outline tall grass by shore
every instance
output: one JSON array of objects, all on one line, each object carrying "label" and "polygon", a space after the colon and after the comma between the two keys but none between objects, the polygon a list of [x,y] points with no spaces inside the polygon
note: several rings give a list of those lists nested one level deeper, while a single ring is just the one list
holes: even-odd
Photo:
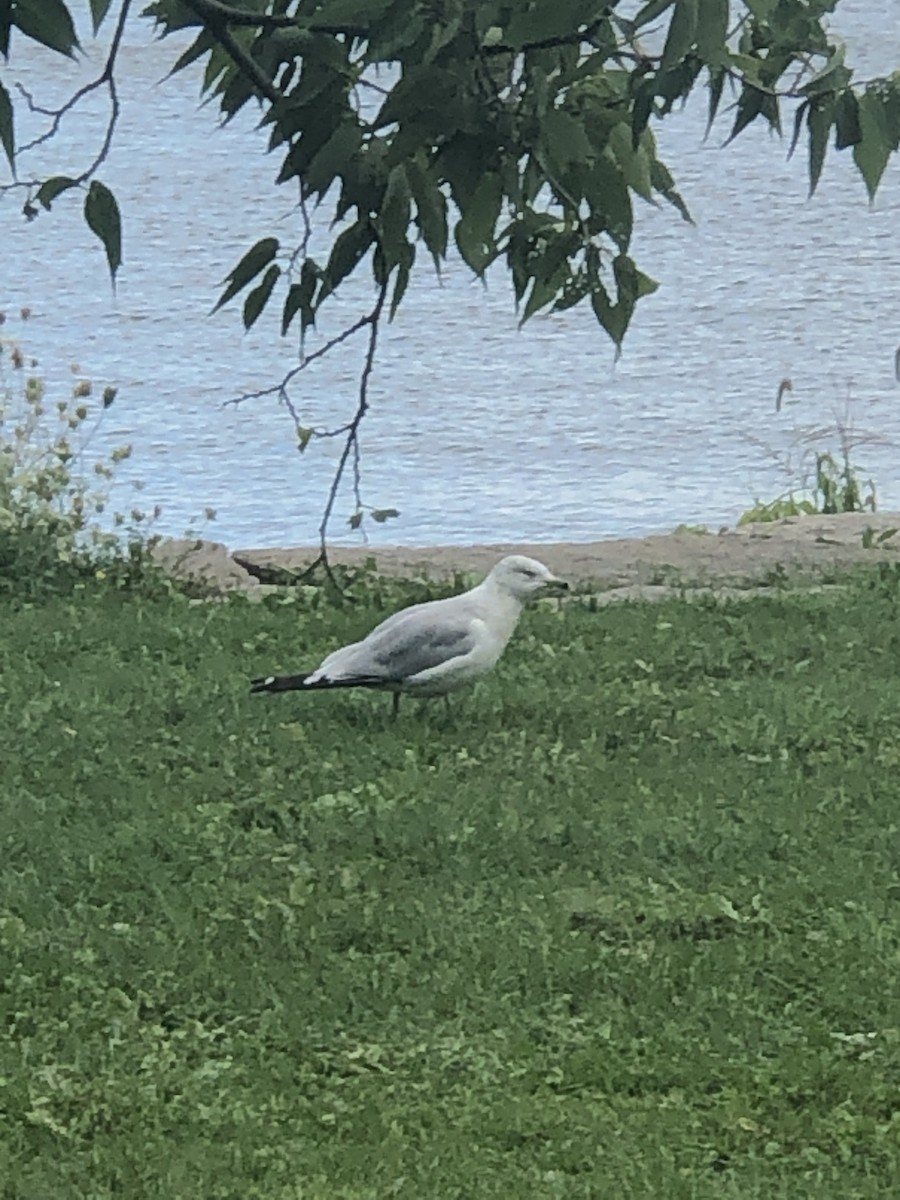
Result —
[{"label": "tall grass by shore", "polygon": [[336,610],[311,592],[294,599],[192,605],[176,593],[126,596],[99,580],[35,603],[2,595],[0,873],[0,1195],[21,1200],[125,1196],[333,1200],[627,1197],[706,1198],[889,1197],[900,1177],[900,1000],[895,982],[900,942],[898,579],[871,571],[837,594],[782,594],[729,603],[679,601],[595,610],[588,600],[529,613],[497,673],[445,712],[409,704],[395,724],[384,696],[248,697],[247,676],[300,666],[365,629],[401,600],[394,586],[373,582],[358,605]]}]

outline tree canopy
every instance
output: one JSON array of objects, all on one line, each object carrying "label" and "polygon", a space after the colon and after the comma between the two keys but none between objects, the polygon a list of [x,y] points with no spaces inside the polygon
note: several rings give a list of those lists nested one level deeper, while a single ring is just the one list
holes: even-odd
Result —
[{"label": "tree canopy", "polygon": [[[282,333],[299,332],[303,368],[303,338],[330,297],[357,271],[371,272],[375,305],[335,341],[367,328],[370,340],[356,417],[347,425],[348,455],[354,453],[380,321],[398,311],[416,263],[440,267],[454,250],[479,278],[497,261],[506,266],[521,319],[586,303],[613,342],[620,347],[638,301],[658,286],[631,257],[635,201],[670,204],[685,221],[691,219],[672,172],[659,155],[653,128],[699,87],[707,93],[708,131],[716,126],[730,142],[756,121],[789,135],[789,153],[805,142],[811,195],[818,183],[829,147],[850,152],[872,198],[891,154],[900,146],[900,74],[859,81],[827,24],[840,0],[652,0],[642,5],[602,0],[159,0],[132,15],[132,0],[88,0],[94,33],[113,27],[103,71],[57,110],[46,110],[48,139],[89,91],[106,88],[110,102],[110,125],[95,158],[77,174],[33,178],[23,172],[29,146],[16,145],[15,105],[35,99],[0,85],[0,138],[14,176],[10,188],[24,192],[24,215],[32,220],[67,191],[81,190],[87,226],[102,240],[113,277],[121,262],[121,219],[116,199],[100,178],[118,118],[117,55],[126,20],[143,17],[163,36],[189,31],[192,43],[173,60],[173,73],[202,62],[204,95],[214,100],[225,123],[251,104],[281,166],[277,181],[295,194],[300,218],[292,245],[265,233],[231,270],[219,306],[241,297],[243,324],[249,328],[270,303],[280,307]],[[71,57],[80,51],[74,21],[64,0],[14,0],[0,11],[0,51],[8,58],[23,37]],[[326,253],[312,254],[312,233],[330,229]],[[315,432],[297,424],[301,449]]]}]

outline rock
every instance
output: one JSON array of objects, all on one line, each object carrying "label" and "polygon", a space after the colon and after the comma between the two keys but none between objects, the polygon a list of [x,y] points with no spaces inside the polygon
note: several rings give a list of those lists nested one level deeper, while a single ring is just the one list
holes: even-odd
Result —
[{"label": "rock", "polygon": [[241,589],[252,589],[259,586],[257,579],[235,561],[223,544],[202,539],[176,538],[163,538],[152,547],[152,557],[166,574],[180,580],[192,581],[213,592],[220,593]]}]

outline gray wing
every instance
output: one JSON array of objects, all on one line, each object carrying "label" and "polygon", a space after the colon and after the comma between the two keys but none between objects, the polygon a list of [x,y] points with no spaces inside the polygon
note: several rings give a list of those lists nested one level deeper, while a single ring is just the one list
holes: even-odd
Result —
[{"label": "gray wing", "polygon": [[343,672],[349,668],[358,673],[382,676],[387,680],[400,681],[469,653],[474,649],[476,642],[473,620],[477,615],[461,596],[414,606],[390,617],[354,647],[353,658],[340,664]]}]

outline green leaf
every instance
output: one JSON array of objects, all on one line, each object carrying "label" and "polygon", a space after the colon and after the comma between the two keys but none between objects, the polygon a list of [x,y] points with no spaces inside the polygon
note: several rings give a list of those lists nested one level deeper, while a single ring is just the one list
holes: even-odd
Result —
[{"label": "green leaf", "polygon": [[399,164],[391,170],[381,205],[378,221],[379,240],[388,272],[402,259],[408,247],[407,234],[410,218],[410,190],[404,164]]},{"label": "green leaf", "polygon": [[359,154],[362,142],[362,133],[357,123],[349,121],[343,121],[325,142],[312,159],[304,174],[304,183],[311,193],[324,195],[336,177],[344,173],[347,167]]},{"label": "green leaf", "polygon": [[827,144],[834,116],[835,102],[831,97],[822,100],[811,102],[808,112],[807,121],[809,136],[809,165],[810,181],[809,196],[813,195],[819,182],[827,148]]},{"label": "green leaf", "polygon": [[532,288],[519,323],[520,329],[533,314],[548,305],[551,301],[555,301],[560,294],[562,281],[558,281],[553,277],[546,278],[538,276],[533,279]]},{"label": "green leaf", "polygon": [[[214,37],[208,30],[204,29],[177,59],[169,71],[166,78],[170,78],[216,48],[217,44]],[[210,85],[205,81],[202,91],[208,91]]]},{"label": "green leaf", "polygon": [[706,64],[721,62],[724,56],[729,17],[729,0],[699,0],[696,29],[697,52]]},{"label": "green leaf", "polygon": [[690,54],[668,71],[659,71],[656,76],[656,94],[662,104],[657,106],[657,112],[661,117],[670,113],[678,100],[686,100],[693,89],[696,79],[703,67],[701,60],[695,54]]},{"label": "green leaf", "polygon": [[859,119],[862,138],[854,147],[854,160],[864,179],[870,200],[874,198],[891,152],[892,143],[882,96],[873,88],[868,88],[859,98]]},{"label": "green leaf", "polygon": [[416,222],[427,247],[438,267],[440,260],[446,258],[448,239],[447,202],[436,180],[417,160],[410,160],[407,164],[407,178],[416,208]]},{"label": "green leaf", "polygon": [[371,221],[367,217],[358,220],[339,235],[335,242],[323,273],[322,287],[318,298],[317,307],[321,304],[325,297],[332,293],[345,277],[349,276],[371,247],[376,238],[376,231]]},{"label": "green leaf", "polygon": [[630,241],[633,225],[633,211],[630,193],[621,169],[608,152],[595,163],[587,177],[586,199],[591,209],[592,229],[596,222],[599,231],[606,230],[621,250],[626,249]]},{"label": "green leaf", "polygon": [[568,258],[579,246],[579,235],[571,228],[557,229],[554,224],[543,231],[541,238],[528,257],[526,268],[533,278],[533,284],[520,323],[520,327],[536,312],[559,299],[571,285],[572,273]]},{"label": "green leaf", "polygon": [[810,101],[802,101],[795,112],[793,133],[788,152],[788,160],[792,157],[796,149],[801,131],[804,118],[809,107]]},{"label": "green leaf", "polygon": [[397,265],[397,273],[390,308],[389,319],[392,321],[407,289],[415,259],[416,250],[414,245],[406,242],[404,254]]},{"label": "green leaf", "polygon": [[392,508],[385,509],[373,509],[370,514],[373,519],[379,523],[383,523],[389,519],[401,516],[399,510]]},{"label": "green leaf", "polygon": [[659,284],[639,270],[631,258],[626,255],[618,255],[613,262],[613,268],[618,290],[619,304],[624,303],[632,308],[639,299],[658,290]]},{"label": "green leaf", "polygon": [[63,192],[76,186],[76,180],[67,176],[56,176],[48,179],[43,182],[37,192],[35,198],[45,210],[49,210],[54,200]]},{"label": "green leaf", "polygon": [[742,53],[728,52],[728,64],[732,69],[740,72],[745,83],[760,84],[762,70],[765,64],[763,59]]},{"label": "green leaf", "polygon": [[672,176],[665,164],[655,158],[651,164],[651,180],[653,188],[670,204],[675,207],[685,221],[690,224],[695,224],[684,200],[677,190]]},{"label": "green leaf", "polygon": [[820,71],[800,89],[800,93],[811,98],[826,93],[833,93],[845,87],[849,84],[852,74],[850,70],[844,66],[844,60],[845,50],[843,46],[839,46],[822,70]]},{"label": "green leaf", "polygon": [[590,283],[584,270],[570,276],[565,282],[560,294],[552,308],[552,312],[561,312],[565,311],[581,302],[590,292]]},{"label": "green leaf", "polygon": [[682,61],[693,46],[697,30],[698,0],[677,0],[671,21],[660,64],[660,70],[665,71]]},{"label": "green leaf", "polygon": [[226,123],[230,122],[244,106],[257,95],[254,86],[242,71],[235,70],[221,94],[219,102],[221,110],[225,115]]},{"label": "green leaf", "polygon": [[859,114],[859,103],[853,91],[849,88],[840,94],[837,100],[835,115],[835,127],[836,131],[835,148],[841,150],[858,144],[862,139],[862,133]]},{"label": "green leaf", "polygon": [[715,119],[721,99],[726,77],[726,72],[724,68],[709,68],[709,76],[708,85],[709,97],[707,123],[704,138],[708,137]]},{"label": "green leaf", "polygon": [[96,35],[111,5],[111,0],[90,0],[90,6],[92,18],[94,35]]},{"label": "green leaf", "polygon": [[656,95],[656,76],[650,76],[643,80],[635,89],[632,104],[631,128],[633,146],[637,146],[654,110]]},{"label": "green leaf", "polygon": [[649,0],[638,12],[634,18],[632,24],[635,31],[655,20],[663,13],[672,6],[675,0]]},{"label": "green leaf", "polygon": [[293,320],[303,303],[303,290],[300,283],[292,283],[289,288],[283,308],[282,316],[281,335],[285,336]]},{"label": "green leaf", "polygon": [[230,282],[212,310],[216,311],[229,301],[273,260],[279,249],[280,244],[278,238],[268,237],[257,242],[243,257],[227,277]]},{"label": "green leaf", "polygon": [[493,172],[486,172],[470,197],[469,197],[455,230],[457,246],[464,261],[480,276],[493,259],[496,249],[496,227],[502,205],[503,189],[499,175]]},{"label": "green leaf", "polygon": [[121,252],[122,231],[119,209],[113,193],[103,184],[94,179],[90,184],[84,204],[84,217],[90,229],[101,241],[105,250],[111,276],[114,284],[116,273],[122,261]]},{"label": "green leaf", "polygon": [[65,56],[74,57],[73,51],[80,47],[72,18],[63,0],[17,0],[13,16],[13,23],[26,36]]},{"label": "green leaf", "polygon": [[9,94],[0,81],[0,140],[15,178],[15,143],[12,105]]},{"label": "green leaf", "polygon": [[636,303],[639,299],[657,290],[658,284],[639,270],[627,255],[618,255],[613,262],[613,271],[618,293],[617,302],[612,304],[606,289],[600,279],[597,264],[588,263],[591,277],[591,302],[596,317],[616,345],[619,351]]},{"label": "green leaf", "polygon": [[353,531],[359,528],[363,519],[363,514],[361,511],[357,511],[348,518],[348,524]]},{"label": "green leaf", "polygon": [[398,3],[391,6],[382,18],[373,24],[364,59],[369,63],[392,60],[400,57],[399,52],[414,44],[423,33],[428,16],[418,5],[414,6],[404,3]]},{"label": "green leaf", "polygon": [[282,336],[286,335],[289,327],[298,311],[301,313],[301,334],[314,322],[314,312],[312,301],[316,287],[321,277],[321,270],[313,259],[307,258],[302,264],[299,282],[291,284],[284,304],[282,320]]},{"label": "green leaf", "polygon": [[652,201],[653,192],[650,174],[650,163],[646,150],[642,144],[635,147],[632,142],[631,128],[622,122],[612,130],[609,139],[609,148],[629,187],[645,200]]},{"label": "green leaf", "polygon": [[557,109],[551,109],[546,113],[541,126],[541,138],[545,153],[555,171],[562,174],[571,162],[582,162],[592,157],[593,148],[581,122],[568,113]]},{"label": "green leaf", "polygon": [[736,104],[736,114],[734,124],[726,144],[734,140],[763,110],[765,99],[765,93],[753,86],[745,85]]},{"label": "green leaf", "polygon": [[502,41],[504,45],[516,48],[541,42],[560,35],[570,33],[572,28],[568,20],[568,15],[559,3],[539,3],[530,5],[521,0],[519,4],[513,6],[513,14],[507,26],[502,29]]},{"label": "green leaf", "polygon": [[618,306],[611,303],[607,292],[601,282],[595,281],[591,288],[591,302],[594,313],[601,326],[607,333],[619,350],[628,324],[628,318]]},{"label": "green leaf", "polygon": [[263,311],[281,274],[281,269],[276,262],[269,266],[261,282],[247,295],[243,307],[243,322],[245,330],[249,330]]}]

